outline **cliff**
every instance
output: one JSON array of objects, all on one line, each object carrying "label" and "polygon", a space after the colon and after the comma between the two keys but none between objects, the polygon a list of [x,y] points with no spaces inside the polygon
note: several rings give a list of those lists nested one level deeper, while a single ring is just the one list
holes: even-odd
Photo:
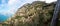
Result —
[{"label": "cliff", "polygon": [[5,23],[11,24],[12,25],[13,23],[13,26],[49,26],[53,13],[55,5],[55,3],[54,2],[49,4],[48,4],[44,2],[38,1],[34,1],[36,2],[32,2],[30,5],[29,3],[25,4],[21,7],[20,7],[16,13],[15,13],[13,17],[8,19]]}]

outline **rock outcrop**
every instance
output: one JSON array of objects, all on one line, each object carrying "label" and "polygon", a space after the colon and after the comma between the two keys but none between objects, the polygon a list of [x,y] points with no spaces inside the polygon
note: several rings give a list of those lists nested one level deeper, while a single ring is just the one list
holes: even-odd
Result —
[{"label": "rock outcrop", "polygon": [[53,13],[55,5],[55,3],[54,2],[49,4],[45,3],[46,2],[34,1],[36,2],[32,2],[30,5],[29,3],[25,4],[21,7],[20,7],[13,17],[6,21],[5,23],[8,23],[12,25],[13,23],[13,26],[48,26],[50,23]]}]

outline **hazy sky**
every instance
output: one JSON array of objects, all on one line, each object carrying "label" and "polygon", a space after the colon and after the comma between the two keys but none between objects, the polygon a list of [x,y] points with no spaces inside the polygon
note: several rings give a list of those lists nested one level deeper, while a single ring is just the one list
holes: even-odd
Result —
[{"label": "hazy sky", "polygon": [[[0,14],[8,16],[12,16],[10,15],[15,14],[13,13],[17,11],[16,10],[24,4],[26,3],[30,3],[34,1],[38,1],[36,0],[0,0]],[[40,1],[45,1],[46,3],[50,3],[58,0],[37,0]],[[1,15],[0,18],[1,19],[3,19]],[[6,18],[5,16],[4,18]]]},{"label": "hazy sky", "polygon": [[[9,14],[13,13],[20,7],[24,4],[26,3],[30,3],[34,1],[38,1],[36,0],[0,0],[0,14],[8,15]],[[56,0],[38,0],[41,1],[46,1],[44,2],[48,3],[55,1],[58,1]]]}]

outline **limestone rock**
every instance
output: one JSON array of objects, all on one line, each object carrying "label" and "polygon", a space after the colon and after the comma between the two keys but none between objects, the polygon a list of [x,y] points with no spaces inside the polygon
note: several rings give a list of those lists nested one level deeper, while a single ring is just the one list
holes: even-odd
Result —
[{"label": "limestone rock", "polygon": [[32,4],[27,3],[29,4],[25,4],[21,7],[20,7],[16,13],[11,19],[10,24],[12,21],[13,25],[14,26],[47,26],[43,24],[48,24],[50,21],[52,17],[55,4],[56,3],[52,3],[48,4],[44,2],[36,1],[34,2],[30,3]]}]

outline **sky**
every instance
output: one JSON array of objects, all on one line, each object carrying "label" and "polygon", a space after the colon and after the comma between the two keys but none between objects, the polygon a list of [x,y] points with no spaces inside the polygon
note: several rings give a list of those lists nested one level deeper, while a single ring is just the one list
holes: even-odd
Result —
[{"label": "sky", "polygon": [[4,21],[5,20],[14,14],[18,9],[19,8],[25,4],[28,3],[32,3],[34,1],[45,1],[46,3],[50,3],[58,0],[0,0],[0,22]]}]

